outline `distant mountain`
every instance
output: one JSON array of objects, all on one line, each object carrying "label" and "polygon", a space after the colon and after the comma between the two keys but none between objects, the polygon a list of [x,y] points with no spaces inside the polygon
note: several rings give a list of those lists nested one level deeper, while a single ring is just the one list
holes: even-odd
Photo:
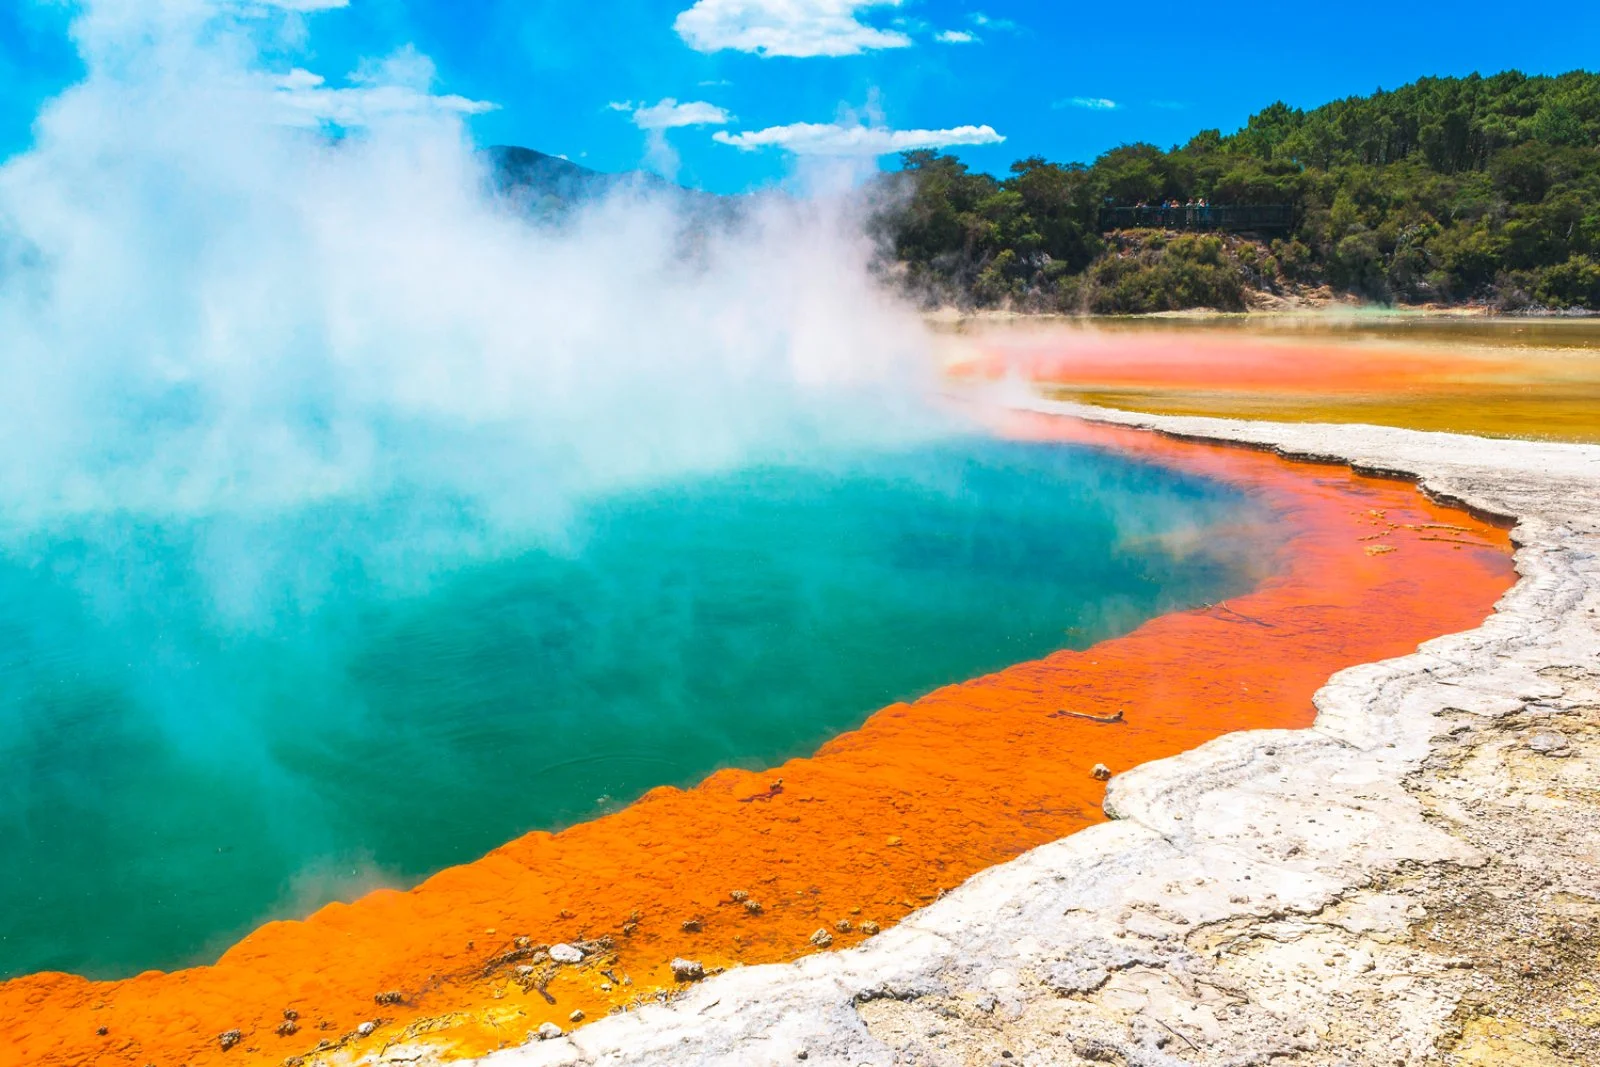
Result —
[{"label": "distant mountain", "polygon": [[486,152],[493,165],[493,179],[498,192],[536,200],[548,197],[567,203],[589,199],[607,192],[622,184],[666,184],[661,178],[636,172],[617,174],[600,172],[560,157],[518,146],[501,145],[488,148]]},{"label": "distant mountain", "polygon": [[618,173],[601,172],[572,162],[561,157],[518,146],[498,145],[485,150],[493,166],[492,180],[497,191],[537,211],[559,210],[599,198],[619,189],[626,188],[683,198],[691,206],[705,207],[724,198],[684,188],[653,174],[637,170]]}]

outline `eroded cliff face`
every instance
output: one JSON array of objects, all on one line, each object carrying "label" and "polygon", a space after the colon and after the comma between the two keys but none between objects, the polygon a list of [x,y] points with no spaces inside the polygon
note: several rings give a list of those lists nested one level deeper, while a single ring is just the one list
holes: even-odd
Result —
[{"label": "eroded cliff face", "polygon": [[[1291,854],[1236,860],[1256,889],[1185,906],[1177,874],[1146,888],[1148,907],[1114,904],[1115,872],[1181,856],[1177,840],[1203,827],[1165,796],[1149,800],[1171,826],[1154,830],[1124,781],[1162,781],[1164,763],[1114,785],[1107,809],[1136,816],[1039,851],[1037,847],[1104,820],[1098,763],[1117,773],[1192,749],[1231,731],[1310,725],[1313,693],[1338,669],[1411,651],[1421,639],[1477,626],[1512,580],[1504,529],[1425,499],[1409,484],[1255,451],[1207,446],[1034,413],[1005,418],[1000,431],[1024,437],[1096,442],[1247,486],[1279,508],[1294,534],[1274,574],[1254,593],[1200,610],[1166,616],[1084,652],[1064,652],[883,710],[812,757],[761,774],[725,770],[691,791],[656,790],[625,811],[557,834],[532,834],[404,893],[386,891],[252,934],[211,967],[108,984],[43,974],[0,985],[0,1015],[13,1020],[6,1056],[25,1064],[414,1062],[482,1053],[602,1018],[574,1040],[539,1041],[526,1055],[578,1057],[583,1047],[666,1061],[787,1062],[797,1055],[892,1058],[891,1044],[872,1036],[868,1000],[944,997],[954,1012],[973,989],[979,1015],[1039,989],[1099,988],[1136,965],[1162,968],[1178,945],[1165,933],[1147,951],[1104,927],[1091,946],[1053,961],[1088,967],[1087,978],[1035,976],[1024,956],[1077,936],[1075,921],[1164,923],[1237,895],[1275,907],[1331,888],[1331,880],[1292,872],[1349,837],[1411,841],[1380,813],[1325,828]],[[1320,732],[1287,733],[1268,759],[1284,779],[1282,793],[1253,799],[1261,835],[1286,833],[1297,811],[1320,811],[1324,801],[1292,786],[1329,740]],[[1025,881],[1057,852],[1093,869]],[[864,943],[859,952],[821,953],[795,969],[747,967]],[[1028,908],[993,893],[1019,877]],[[661,1015],[655,1007],[688,991],[683,1008]],[[1255,740],[1220,742],[1254,754]]]},{"label": "eroded cliff face", "polygon": [[1368,427],[1296,426],[1133,416],[1044,403],[1043,409],[1417,474],[1431,493],[1516,519],[1520,581],[1482,626],[1427,642],[1411,654],[1342,671],[1317,693],[1313,728],[1236,733],[1114,777],[1105,804],[1116,818],[984,872],[867,945],[785,966],[741,969],[705,982],[671,1005],[631,1011],[559,1040],[541,1041],[491,1057],[488,1064],[1087,1064],[1176,1065],[1569,1064],[1600,1059],[1595,979],[1600,939],[1600,448],[1475,439]]}]

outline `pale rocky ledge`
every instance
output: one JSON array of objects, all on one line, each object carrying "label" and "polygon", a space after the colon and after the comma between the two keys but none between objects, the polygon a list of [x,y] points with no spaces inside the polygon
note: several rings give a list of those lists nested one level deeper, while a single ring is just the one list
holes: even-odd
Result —
[{"label": "pale rocky ledge", "polygon": [[[860,947],[780,965],[740,968],[684,986],[681,995],[481,1059],[481,1067],[564,1065],[1122,1065],[1138,1067],[1285,1065],[1600,1064],[1600,455],[1600,447],[1507,441],[1363,426],[1301,425],[1136,415],[1028,399],[1017,406],[1351,463],[1356,469],[1415,476],[1432,496],[1516,520],[1518,582],[1481,628],[1427,642],[1413,655],[1341,671],[1316,695],[1318,718],[1310,730],[1240,732],[1114,777],[1105,802],[1112,819],[988,870]],[[366,1062],[429,1063],[433,1052],[396,1044]]]}]

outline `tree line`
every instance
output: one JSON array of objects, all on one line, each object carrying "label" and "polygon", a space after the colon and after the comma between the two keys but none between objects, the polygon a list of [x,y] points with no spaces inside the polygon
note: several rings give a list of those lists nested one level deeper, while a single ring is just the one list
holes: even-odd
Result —
[{"label": "tree line", "polygon": [[[1122,145],[1087,165],[1023,158],[1002,178],[971,171],[955,157],[927,150],[904,153],[900,171],[881,178],[888,187],[876,220],[898,282],[931,303],[1073,312],[1141,312],[1202,306],[1242,309],[1249,290],[1290,292],[1323,286],[1379,302],[1486,302],[1507,311],[1536,307],[1600,309],[1600,73],[1532,77],[1513,71],[1486,77],[1426,78],[1401,88],[1303,110],[1275,102],[1232,133],[1204,129],[1182,146]],[[1100,232],[1101,208],[1171,201],[1292,206],[1291,230],[1260,239],[1148,231]]]}]

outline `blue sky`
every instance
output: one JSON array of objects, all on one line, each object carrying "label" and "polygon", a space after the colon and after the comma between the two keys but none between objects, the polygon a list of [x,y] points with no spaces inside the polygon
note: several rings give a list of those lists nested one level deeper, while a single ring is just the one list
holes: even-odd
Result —
[{"label": "blue sky", "polygon": [[[267,60],[282,74],[297,68],[323,77],[322,88],[347,87],[349,74],[409,47],[433,60],[435,98],[464,112],[479,143],[521,143],[606,171],[645,166],[672,171],[682,183],[723,192],[752,188],[792,173],[798,155],[872,155],[908,143],[947,143],[974,167],[999,172],[1026,154],[1082,161],[1127,140],[1179,143],[1200,127],[1233,128],[1275,98],[1303,107],[1429,75],[1512,69],[1551,74],[1599,63],[1600,5],[1590,0],[1557,0],[1539,5],[1537,17],[1513,17],[1503,1],[1464,0],[1448,5],[1349,0],[1340,5],[1277,5],[1231,9],[1214,21],[1205,6],[1156,0],[1134,5],[935,0],[864,3],[842,0],[203,0],[221,6],[270,8],[268,17],[304,20],[300,47]],[[0,154],[26,148],[31,121],[41,102],[82,74],[66,30],[74,8],[61,0],[7,0],[0,8]]]}]

